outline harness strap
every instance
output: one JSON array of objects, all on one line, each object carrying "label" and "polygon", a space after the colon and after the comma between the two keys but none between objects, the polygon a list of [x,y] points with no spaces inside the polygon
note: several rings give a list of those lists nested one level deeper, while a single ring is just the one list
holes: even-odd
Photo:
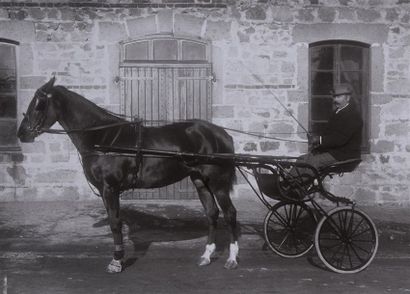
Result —
[{"label": "harness strap", "polygon": [[[138,179],[138,175],[142,173],[143,154],[142,153],[142,131],[143,129],[142,124],[141,122],[135,125],[134,126],[134,131],[137,132],[138,132],[137,151],[135,155],[135,158],[136,164],[138,167],[138,169],[136,169],[134,175],[133,174],[132,185],[135,186],[136,184]],[[138,125],[138,129],[137,131],[137,127]]]}]

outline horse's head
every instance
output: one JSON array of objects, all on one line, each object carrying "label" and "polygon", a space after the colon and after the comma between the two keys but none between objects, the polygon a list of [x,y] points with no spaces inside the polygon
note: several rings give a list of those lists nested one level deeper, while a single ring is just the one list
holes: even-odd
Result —
[{"label": "horse's head", "polygon": [[27,109],[26,113],[22,113],[24,117],[19,127],[17,135],[21,142],[33,142],[36,137],[42,133],[44,129],[51,127],[57,120],[57,116],[54,110],[52,103],[53,96],[52,89],[55,81],[55,77],[53,77],[45,84],[36,91],[34,96]]}]

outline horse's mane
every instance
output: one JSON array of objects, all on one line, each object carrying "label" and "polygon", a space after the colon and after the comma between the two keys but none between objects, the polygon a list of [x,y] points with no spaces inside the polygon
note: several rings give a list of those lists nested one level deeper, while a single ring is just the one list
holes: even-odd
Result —
[{"label": "horse's mane", "polygon": [[88,106],[87,108],[91,110],[96,114],[97,114],[102,118],[100,119],[119,120],[123,120],[120,116],[105,109],[99,106],[98,105],[79,94],[70,90],[64,86],[58,85],[59,86],[54,86],[54,90],[58,92],[61,96],[67,97],[69,101],[77,101],[86,106]]}]

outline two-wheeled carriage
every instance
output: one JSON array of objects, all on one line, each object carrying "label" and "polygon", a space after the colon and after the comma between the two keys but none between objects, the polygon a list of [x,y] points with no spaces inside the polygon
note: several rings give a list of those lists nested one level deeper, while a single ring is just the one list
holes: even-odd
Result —
[{"label": "two-wheeled carriage", "polygon": [[[378,233],[375,225],[368,215],[356,207],[355,202],[347,198],[335,196],[325,188],[324,179],[352,171],[360,164],[360,159],[350,160],[331,165],[319,170],[308,164],[298,161],[296,157],[241,154],[201,154],[171,151],[107,146],[96,146],[97,150],[107,153],[121,154],[126,155],[139,154],[144,156],[173,157],[183,161],[188,165],[205,164],[217,164],[221,161],[232,160],[260,200],[269,210],[264,221],[264,236],[266,243],[271,250],[282,257],[293,258],[302,256],[309,252],[314,246],[319,257],[326,267],[337,273],[356,273],[366,268],[374,259],[378,246]],[[256,185],[249,180],[245,173],[252,173],[256,181]],[[323,204],[326,200],[337,207],[329,209]],[[318,195],[322,196],[319,200],[315,200]]]},{"label": "two-wheeled carriage", "polygon": [[[329,167],[320,171],[291,157],[256,156],[247,154],[234,154],[234,142],[226,129],[206,121],[194,120],[177,122],[158,127],[148,127],[137,121],[131,122],[99,107],[84,97],[61,86],[54,86],[54,77],[35,92],[21,123],[17,134],[21,142],[30,143],[43,133],[68,134],[79,154],[86,178],[103,200],[114,242],[113,258],[107,267],[107,272],[116,273],[123,271],[125,253],[120,212],[120,192],[131,189],[164,187],[189,176],[196,189],[208,220],[208,237],[204,252],[199,261],[200,266],[208,265],[215,250],[216,226],[220,207],[228,226],[230,236],[229,255],[224,268],[233,269],[238,266],[237,257],[239,251],[236,215],[236,210],[229,196],[235,179],[235,166],[243,173],[246,168],[256,177],[258,189],[254,190],[269,210],[265,220],[265,238],[270,248],[281,256],[292,257],[303,255],[315,245],[320,259],[332,270],[343,273],[354,273],[366,268],[375,256],[379,244],[376,228],[368,216],[356,208],[353,202],[333,195],[324,188],[323,181],[327,176],[353,170],[355,161]],[[314,197],[319,194],[337,205],[335,209],[326,211]],[[50,129],[57,121],[63,129]],[[271,206],[269,198],[280,200],[277,204]],[[307,176],[305,170],[310,170],[313,176]]]}]

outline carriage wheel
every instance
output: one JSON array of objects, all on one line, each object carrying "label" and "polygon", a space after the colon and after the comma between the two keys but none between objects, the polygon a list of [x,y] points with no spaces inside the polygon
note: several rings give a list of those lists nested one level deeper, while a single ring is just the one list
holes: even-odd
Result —
[{"label": "carriage wheel", "polygon": [[314,214],[308,206],[302,202],[298,203],[286,202],[280,202],[273,206],[265,218],[264,225],[264,236],[267,243],[271,250],[283,257],[293,258],[302,256],[308,252],[313,246],[313,236],[316,226],[316,219]]},{"label": "carriage wheel", "polygon": [[378,236],[376,228],[371,219],[363,212],[351,207],[339,207],[329,212],[328,216],[322,218],[317,227],[315,235],[315,246],[319,257],[326,266],[333,271],[339,273],[356,273],[366,268],[374,258],[378,247]]}]

